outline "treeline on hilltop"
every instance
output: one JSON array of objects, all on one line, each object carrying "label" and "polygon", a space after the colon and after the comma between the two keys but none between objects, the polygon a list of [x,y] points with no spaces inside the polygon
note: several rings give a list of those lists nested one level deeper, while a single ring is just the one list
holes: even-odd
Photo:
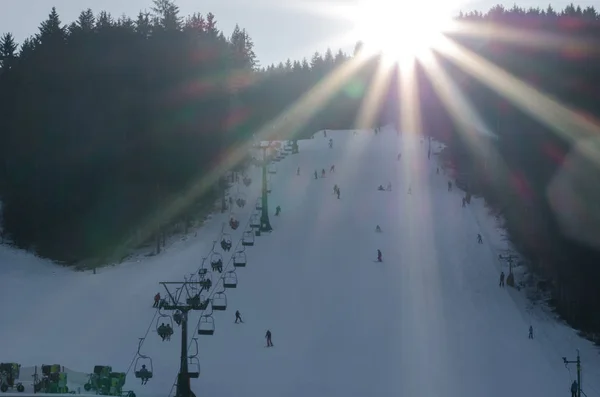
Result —
[{"label": "treeline on hilltop", "polygon": [[[18,44],[9,32],[0,39],[0,190],[4,239],[42,256],[70,263],[94,257],[104,258],[125,242],[141,243],[158,233],[161,227],[187,218],[194,207],[213,202],[220,190],[219,175],[209,180],[204,178],[238,146],[247,143],[253,134],[277,118],[352,60],[355,54],[331,51],[262,68],[253,51],[253,42],[248,32],[237,26],[229,36],[220,30],[212,13],[182,16],[172,0],[155,0],[150,12],[141,12],[134,18],[113,18],[109,13],[84,10],[73,24],[63,25],[55,8],[40,26],[38,34]],[[459,62],[436,52],[439,67],[454,81],[499,138],[491,143],[506,167],[501,171],[480,166],[482,158],[467,145],[462,124],[456,121],[423,67],[416,68],[423,132],[445,141],[449,147],[442,157],[461,174],[469,174],[469,189],[484,194],[490,203],[505,216],[513,241],[528,255],[537,273],[547,279],[558,308],[571,323],[588,330],[600,329],[600,316],[596,315],[600,291],[596,289],[598,252],[563,236],[547,200],[546,188],[572,144],[463,69]],[[506,41],[502,35],[475,38],[457,33],[452,38],[459,44],[533,86],[588,114],[599,114],[600,61],[590,48],[555,48],[535,45],[535,41]],[[305,109],[272,132],[281,136],[308,136],[321,128],[353,128],[378,69],[379,60],[376,56],[349,75],[324,101],[318,93],[303,104]],[[460,14],[459,20],[526,32],[599,42],[599,17],[594,8],[566,7],[563,11],[496,7],[485,13]],[[401,125],[398,74],[394,72],[382,94],[384,101],[365,127],[390,122]],[[164,208],[200,181],[206,184],[191,200],[164,215]]]}]

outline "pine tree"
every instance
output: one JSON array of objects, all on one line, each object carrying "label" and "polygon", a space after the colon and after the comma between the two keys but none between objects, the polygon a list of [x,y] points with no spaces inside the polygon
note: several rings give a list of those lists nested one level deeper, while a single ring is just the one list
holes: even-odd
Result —
[{"label": "pine tree", "polygon": [[16,59],[16,51],[18,47],[11,33],[7,33],[0,37],[0,71],[4,72],[12,68]]}]

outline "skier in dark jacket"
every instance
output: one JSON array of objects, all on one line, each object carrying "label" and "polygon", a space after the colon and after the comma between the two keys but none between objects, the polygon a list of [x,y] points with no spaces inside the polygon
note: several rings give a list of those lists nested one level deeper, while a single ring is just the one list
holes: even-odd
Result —
[{"label": "skier in dark jacket", "polygon": [[240,310],[236,310],[235,315],[235,323],[241,322],[239,323],[244,323],[241,317],[241,315],[239,311]]},{"label": "skier in dark jacket", "polygon": [[500,287],[504,287],[505,284],[504,279],[505,281],[505,276],[504,272],[501,272],[499,285]]},{"label": "skier in dark jacket", "polygon": [[530,339],[534,339],[533,334],[533,328],[530,324],[529,331],[529,333],[528,338]]},{"label": "skier in dark jacket", "polygon": [[265,337],[267,341],[267,347],[273,347],[272,340],[271,341],[272,335],[270,330],[267,330]]},{"label": "skier in dark jacket", "polygon": [[377,260],[378,262],[382,262],[382,254],[380,250],[378,248],[377,253]]},{"label": "skier in dark jacket", "polygon": [[481,234],[478,233],[477,236],[477,240],[479,244],[482,244],[483,243]]}]

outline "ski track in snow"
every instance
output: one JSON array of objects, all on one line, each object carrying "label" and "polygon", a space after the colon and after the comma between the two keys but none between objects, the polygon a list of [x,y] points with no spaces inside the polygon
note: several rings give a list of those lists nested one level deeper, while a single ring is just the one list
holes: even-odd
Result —
[{"label": "ski track in snow", "polygon": [[[214,313],[216,328],[214,336],[189,335],[199,339],[201,376],[191,384],[197,395],[281,397],[330,396],[421,396],[557,397],[567,395],[576,369],[566,370],[560,357],[574,358],[575,349],[580,349],[583,362],[583,389],[588,397],[600,396],[600,361],[595,347],[540,307],[531,307],[522,291],[497,287],[501,266],[496,254],[508,247],[482,200],[475,197],[467,208],[461,208],[461,190],[447,191],[447,177],[436,173],[436,159],[427,160],[427,143],[409,134],[399,136],[388,126],[381,133],[341,131],[318,132],[313,140],[300,141],[300,152],[276,164],[277,173],[269,175],[273,191],[269,196],[270,214],[281,204],[281,216],[270,218],[275,232],[256,238],[255,246],[246,248],[248,267],[237,269],[239,288],[227,291],[228,311]],[[90,272],[77,273],[4,246],[0,251],[3,309],[1,362],[20,362],[24,367],[56,363],[82,373],[91,372],[94,365],[112,365],[115,371],[126,371],[136,354],[138,337],[143,337],[156,311],[151,308],[154,293],[163,291],[158,281],[177,281],[197,270],[229,216],[217,213],[197,233],[172,244],[164,254]],[[161,342],[153,321],[141,352],[153,358],[154,378],[142,387],[130,371],[125,389],[135,391],[138,396],[165,396],[172,388],[178,368],[179,328],[170,342]],[[252,185],[233,188],[247,194],[247,207],[234,209],[241,224],[237,231],[226,230],[233,236],[234,249],[222,255],[226,265],[246,227],[260,189],[260,170],[251,170]],[[84,374],[68,376],[72,387],[82,386]],[[272,330],[274,348],[265,349],[265,330]],[[200,314],[190,314],[190,333],[194,332]],[[382,250],[384,263],[374,263],[377,248]],[[377,191],[377,186],[392,183],[392,192]],[[234,324],[236,310],[240,310],[245,324]],[[535,340],[526,339],[530,323],[534,328]],[[341,188],[340,200],[333,193],[334,183]],[[484,244],[476,244],[477,232],[482,234]],[[333,149],[328,148],[329,137],[334,139]],[[383,233],[374,233],[378,223]],[[319,178],[323,167],[328,175]]]}]

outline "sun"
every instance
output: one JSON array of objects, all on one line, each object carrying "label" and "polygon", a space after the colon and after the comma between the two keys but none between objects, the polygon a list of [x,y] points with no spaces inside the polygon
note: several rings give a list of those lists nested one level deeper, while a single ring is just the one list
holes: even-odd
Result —
[{"label": "sun", "polygon": [[452,15],[448,5],[453,0],[366,0],[357,4],[353,11],[351,19],[355,26],[353,36],[364,43],[364,50],[367,55],[381,53],[386,60],[393,62],[406,62],[425,57],[430,51],[442,42],[442,32],[448,29],[452,21]]}]

